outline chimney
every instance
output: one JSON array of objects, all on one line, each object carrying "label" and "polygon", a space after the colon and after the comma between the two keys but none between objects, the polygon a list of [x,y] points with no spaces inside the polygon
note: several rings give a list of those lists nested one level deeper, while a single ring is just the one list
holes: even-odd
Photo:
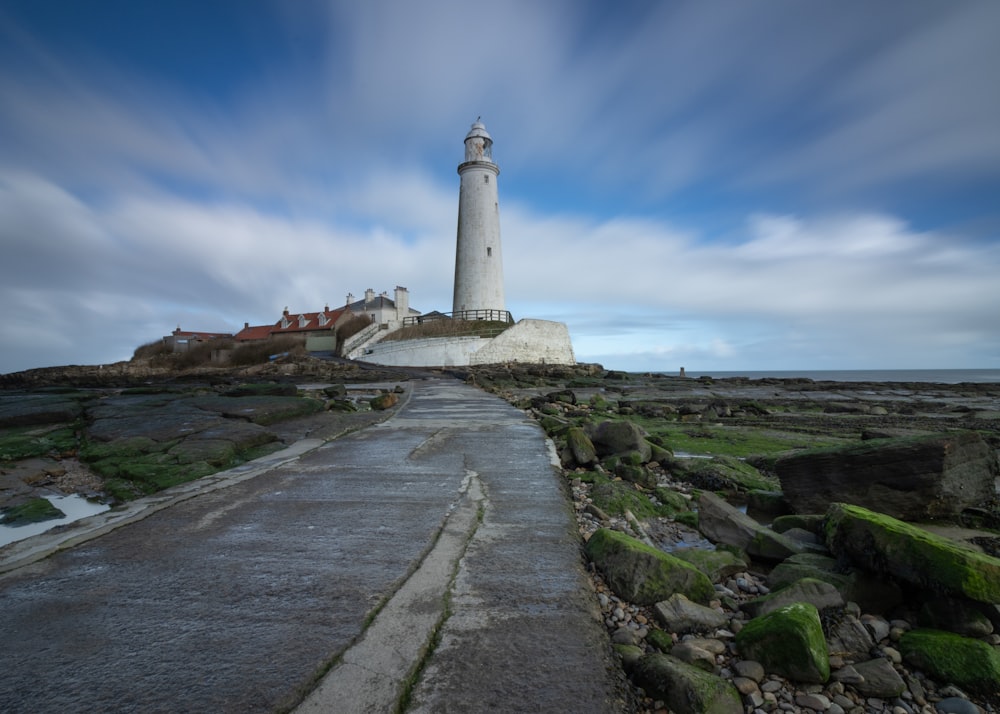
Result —
[{"label": "chimney", "polygon": [[394,299],[398,320],[402,320],[409,316],[408,292],[406,287],[396,286],[394,293]]},{"label": "chimney", "polygon": [[248,329],[249,328],[249,324],[250,323],[246,322],[244,324],[244,329]]},{"label": "chimney", "polygon": [[283,312],[283,316],[286,316],[286,318],[289,314],[289,310],[287,306],[285,306]]},{"label": "chimney", "polygon": [[375,294],[373,289],[369,288],[365,292],[365,301],[366,303],[370,302],[374,300]]},{"label": "chimney", "polygon": [[354,296],[353,294],[349,292],[346,297],[346,301],[345,305],[350,305],[354,300]]}]

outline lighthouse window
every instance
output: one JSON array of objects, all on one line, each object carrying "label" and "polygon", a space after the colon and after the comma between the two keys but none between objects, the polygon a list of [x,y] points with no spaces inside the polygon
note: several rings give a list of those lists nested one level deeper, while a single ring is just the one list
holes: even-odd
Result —
[{"label": "lighthouse window", "polygon": [[488,184],[489,182],[489,175],[484,175],[484,183]]},{"label": "lighthouse window", "polygon": [[487,247],[487,256],[490,257],[492,256],[492,249],[491,247]]}]

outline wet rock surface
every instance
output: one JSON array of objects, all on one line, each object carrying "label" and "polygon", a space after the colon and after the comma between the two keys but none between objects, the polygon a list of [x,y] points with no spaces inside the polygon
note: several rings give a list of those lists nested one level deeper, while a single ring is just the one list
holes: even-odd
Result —
[{"label": "wet rock surface", "polygon": [[[744,569],[715,575],[715,598],[707,605],[723,621],[692,632],[687,624],[656,614],[674,612],[665,602],[651,606],[628,600],[595,561],[591,577],[611,640],[632,677],[642,712],[702,711],[690,703],[672,701],[648,674],[657,657],[673,657],[713,676],[704,691],[724,691],[727,683],[739,692],[741,708],[748,712],[892,712],[997,711],[1000,679],[989,673],[991,657],[1000,652],[995,622],[986,624],[972,606],[956,607],[954,601],[935,610],[966,613],[948,626],[976,634],[965,638],[969,652],[987,648],[978,658],[988,663],[976,677],[942,676],[945,669],[902,651],[907,634],[923,627],[938,595],[927,576],[896,585],[888,567],[867,572],[828,555],[823,527],[826,513],[782,516],[787,520],[778,528],[745,515],[737,507],[754,501],[776,515],[793,513],[787,502],[780,508],[780,485],[773,463],[782,454],[813,447],[859,446],[874,438],[910,438],[964,430],[987,445],[986,470],[993,469],[1000,440],[996,418],[1000,406],[1000,385],[830,384],[806,380],[683,380],[658,376],[541,369],[470,372],[467,377],[533,413],[559,446],[571,428],[593,433],[591,424],[608,419],[635,420],[646,432],[650,442],[675,454],[640,464],[645,477],[626,479],[620,465],[606,458],[595,464],[579,463],[568,448],[563,461],[583,540],[610,527],[667,551],[679,548],[716,549],[715,539],[731,532],[730,542],[747,560]],[[767,666],[750,657],[739,636],[754,619],[753,613],[809,606],[820,616],[814,623],[812,643],[790,661],[802,664],[813,649],[819,655],[809,677],[768,659],[772,649],[781,650],[786,638],[776,638],[768,653],[759,655]],[[957,548],[993,541],[998,510],[995,487],[975,508],[958,508],[952,525],[936,522],[930,529],[958,538]],[[778,497],[760,500],[752,480],[689,478],[699,470],[688,467],[688,456],[704,456],[710,463],[721,455],[745,459]],[[703,492],[700,497],[715,503],[714,530],[700,532],[699,489],[720,489],[718,496]],[[766,548],[764,534],[778,533],[801,544],[799,555]],[[569,387],[576,398],[538,403],[537,396],[551,393],[554,387]],[[666,489],[687,498],[692,511],[667,507]],[[630,490],[631,498],[607,499],[607,491]],[[981,527],[975,537],[961,525]]]}]

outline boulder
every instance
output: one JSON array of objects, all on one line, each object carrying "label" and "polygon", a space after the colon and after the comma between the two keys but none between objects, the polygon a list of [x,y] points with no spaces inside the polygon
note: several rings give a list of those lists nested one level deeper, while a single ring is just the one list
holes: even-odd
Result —
[{"label": "boulder", "polygon": [[861,681],[853,684],[853,688],[862,696],[884,699],[892,699],[900,696],[906,689],[906,683],[887,658],[878,658],[859,662],[853,665],[854,669],[861,676]]},{"label": "boulder", "polygon": [[651,456],[651,447],[646,438],[646,433],[638,425],[628,421],[609,421],[602,421],[594,430],[590,438],[597,451],[598,456],[602,458],[610,456],[623,456],[633,452],[638,452],[643,463],[648,462]]},{"label": "boulder", "polygon": [[671,470],[674,476],[691,484],[697,488],[708,491],[729,491],[734,492],[769,491],[777,488],[778,484],[774,478],[765,476],[751,464],[729,456],[717,456],[710,459],[695,459],[677,460],[671,463]]},{"label": "boulder", "polygon": [[678,643],[671,648],[669,654],[685,663],[709,673],[714,673],[716,668],[716,658],[713,653],[701,646],[701,641],[685,640]]},{"label": "boulder", "polygon": [[924,602],[918,614],[918,623],[923,627],[944,630],[969,637],[982,638],[992,634],[994,630],[994,625],[984,612],[979,609],[978,604],[963,599],[946,597],[935,597]]},{"label": "boulder", "polygon": [[821,513],[830,502],[843,502],[872,509],[899,519],[912,521],[958,515],[964,508],[986,502],[995,496],[995,481],[998,475],[996,455],[976,432],[955,432],[897,439],[874,440],[848,446],[804,451],[780,458],[774,464],[784,495],[797,513]]},{"label": "boulder", "polygon": [[727,550],[711,550],[695,547],[688,547],[674,549],[671,554],[694,565],[714,583],[719,582],[737,573],[747,571],[748,563],[742,558]]},{"label": "boulder", "polygon": [[758,557],[765,560],[780,561],[794,554],[805,552],[807,547],[766,528],[713,493],[703,491],[698,500],[699,512],[698,528],[704,536],[714,542],[734,546],[754,557]]},{"label": "boulder", "polygon": [[654,604],[654,614],[665,629],[673,633],[682,634],[693,632],[704,632],[714,630],[723,626],[728,622],[728,617],[725,612],[698,604],[693,602],[681,593],[676,593],[666,600]]},{"label": "boulder", "polygon": [[827,545],[835,556],[846,558],[858,565],[877,574],[891,576],[907,583],[943,594],[957,595],[988,604],[1000,603],[1000,560],[957,544],[918,527],[858,506],[836,503],[828,511],[825,532]]},{"label": "boulder", "polygon": [[732,684],[722,678],[685,663],[673,656],[655,653],[643,656],[635,666],[634,679],[652,698],[663,700],[671,711],[677,714],[743,714],[743,706],[738,692]]},{"label": "boulder", "polygon": [[696,602],[707,603],[714,595],[713,585],[704,574],[688,563],[645,544],[641,541],[620,532],[602,527],[593,533],[585,547],[587,555],[599,570],[603,572],[610,586],[620,597],[639,605],[651,605],[679,592]]},{"label": "boulder", "polygon": [[770,522],[778,517],[790,514],[791,507],[780,491],[754,489],[747,493],[747,514],[756,520]]},{"label": "boulder", "polygon": [[794,603],[803,602],[811,604],[818,610],[824,610],[832,608],[842,609],[845,603],[837,588],[830,584],[819,580],[806,578],[797,581],[785,587],[741,604],[739,608],[752,617],[757,617]]},{"label": "boulder", "polygon": [[399,399],[398,395],[392,392],[386,392],[378,395],[370,400],[370,405],[373,410],[386,410],[394,406],[398,403]]},{"label": "boulder", "polygon": [[899,642],[899,649],[905,661],[912,666],[923,671],[933,679],[950,683],[974,693],[996,695],[1000,690],[1000,651],[985,642],[938,630],[916,629],[904,633]]},{"label": "boulder", "polygon": [[597,455],[595,447],[582,428],[578,427],[570,427],[566,432],[566,436],[567,448],[572,458],[574,464],[580,466],[589,466],[597,462]]},{"label": "boulder", "polygon": [[846,611],[837,616],[826,620],[826,635],[828,651],[856,661],[865,659],[876,644],[871,633],[856,615],[850,612]]},{"label": "boulder", "polygon": [[887,612],[903,600],[901,589],[895,582],[865,571],[852,569],[845,572],[835,558],[812,553],[793,555],[775,566],[767,577],[767,584],[770,589],[775,590],[785,587],[803,578],[809,578],[824,581],[836,587],[845,602],[856,602],[864,612],[879,613]]},{"label": "boulder", "polygon": [[775,673],[797,682],[822,684],[828,680],[830,673],[829,656],[817,608],[810,604],[801,602],[785,606],[749,621],[736,635],[736,645],[742,657],[760,662],[770,672]]}]

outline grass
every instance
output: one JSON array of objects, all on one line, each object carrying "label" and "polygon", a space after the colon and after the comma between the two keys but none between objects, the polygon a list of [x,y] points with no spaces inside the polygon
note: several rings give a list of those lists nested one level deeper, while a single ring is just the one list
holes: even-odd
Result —
[{"label": "grass", "polygon": [[55,427],[19,427],[0,430],[0,462],[6,462],[73,451],[77,445],[77,433],[73,426],[61,426]]},{"label": "grass", "polygon": [[457,336],[475,336],[487,338],[494,337],[510,327],[510,323],[500,321],[440,319],[421,324],[404,326],[383,338],[383,342]]},{"label": "grass", "polygon": [[690,425],[658,419],[633,416],[632,420],[641,425],[654,437],[659,437],[672,451],[700,455],[744,457],[759,455],[772,455],[791,450],[841,445],[852,442],[856,439],[827,435],[820,435],[751,426],[740,426]]}]

